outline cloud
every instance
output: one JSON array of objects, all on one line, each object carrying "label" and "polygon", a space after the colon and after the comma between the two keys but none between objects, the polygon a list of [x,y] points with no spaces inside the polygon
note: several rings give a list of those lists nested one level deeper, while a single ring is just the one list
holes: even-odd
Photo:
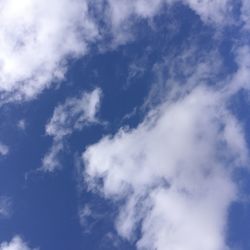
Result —
[{"label": "cloud", "polygon": [[243,44],[235,49],[234,54],[234,56],[237,67],[236,71],[230,76],[229,83],[227,87],[225,89],[227,93],[229,96],[234,94],[241,90],[241,89],[250,91],[250,56],[250,46],[245,44]]},{"label": "cloud", "polygon": [[248,0],[242,0],[241,3],[241,20],[242,20],[244,24],[244,28],[249,31],[250,29],[250,4]]},{"label": "cloud", "polygon": [[64,140],[74,132],[82,130],[86,126],[90,124],[98,123],[97,113],[99,109],[102,94],[101,89],[97,88],[90,92],[82,92],[78,97],[68,98],[64,103],[57,106],[54,111],[52,117],[46,126],[46,134],[53,138],[53,143],[51,148],[48,152],[43,159],[43,164],[42,169],[50,172],[56,169],[60,165],[58,155],[64,148]]},{"label": "cloud", "polygon": [[83,55],[87,52],[89,42],[95,40],[98,35],[98,31],[88,14],[88,3],[84,0],[64,0],[60,1],[56,0],[47,1],[35,0],[25,0],[19,3],[14,0],[3,0],[0,5],[0,20],[1,24],[0,31],[0,48],[1,52],[0,59],[0,92],[2,101],[16,100],[20,100],[33,98],[53,82],[63,79],[67,66],[67,58],[76,58]]},{"label": "cloud", "polygon": [[[231,174],[236,166],[247,164],[247,151],[241,126],[226,108],[224,96],[206,87],[199,86],[184,96],[170,103],[166,102],[153,110],[137,128],[129,130],[121,129],[115,136],[107,136],[94,145],[88,147],[83,156],[85,167],[85,177],[89,187],[94,191],[98,190],[105,198],[125,201],[125,205],[120,205],[119,214],[116,220],[116,227],[122,237],[132,240],[137,240],[137,249],[185,249],[189,250],[200,249],[218,250],[227,249],[225,241],[225,232],[227,212],[230,205],[237,197],[237,188],[231,178]],[[136,239],[135,233],[138,228],[141,232],[141,237]]]},{"label": "cloud", "polygon": [[12,211],[12,201],[9,197],[3,196],[1,196],[0,199],[0,218],[7,218],[11,215]]},{"label": "cloud", "polygon": [[56,169],[60,167],[60,163],[59,156],[60,152],[62,152],[64,148],[64,145],[62,141],[55,141],[57,142],[53,142],[53,143],[49,150],[45,155],[42,160],[42,166],[41,170],[48,172],[52,172]]},{"label": "cloud", "polygon": [[9,147],[6,145],[0,142],[0,156],[4,156],[8,154],[9,152]]},{"label": "cloud", "polygon": [[[137,21],[142,19],[147,20],[151,19],[157,15],[161,14],[163,7],[168,7],[171,12],[171,7],[180,4],[189,8],[197,15],[198,15],[203,22],[207,24],[211,24],[218,27],[222,27],[233,23],[232,12],[233,12],[234,4],[232,0],[220,0],[222,1],[214,0],[144,0],[107,0],[108,5],[106,18],[107,23],[109,23],[109,27],[114,36],[113,45],[114,47],[120,44],[123,44],[130,40],[133,36],[132,27]],[[242,10],[244,13],[249,5],[245,4],[242,6]]]},{"label": "cloud", "polygon": [[24,242],[20,236],[16,236],[9,242],[4,242],[0,244],[0,250],[33,250],[31,249],[35,250],[34,248],[30,248],[27,244],[27,243]]},{"label": "cloud", "polygon": [[108,5],[106,17],[106,21],[109,25],[110,32],[113,34],[112,46],[115,47],[121,44],[125,44],[127,42],[133,37],[132,26],[140,19],[146,19],[154,17],[157,14],[164,2],[163,0],[126,0],[128,1],[122,0],[107,0]]},{"label": "cloud", "polygon": [[[136,243],[137,249],[152,249],[163,250],[167,248],[175,250],[180,249],[228,250],[226,239],[228,209],[234,200],[238,199],[238,187],[232,178],[238,167],[247,165],[249,161],[248,150],[243,129],[240,123],[227,107],[232,97],[241,90],[249,90],[249,46],[243,42],[234,47],[232,54],[235,61],[236,70],[229,73],[224,77],[225,70],[222,56],[218,50],[202,51],[195,43],[190,47],[178,52],[177,56],[166,55],[165,61],[154,65],[156,81],[146,101],[151,110],[142,123],[132,129],[122,128],[114,135],[108,135],[95,144],[88,147],[83,155],[85,181],[92,192],[96,192],[103,197],[112,200],[118,207],[118,215],[115,219],[116,229],[122,237]],[[184,1],[187,5],[197,13],[205,23],[222,27],[230,23],[228,14],[232,10],[231,1]]]},{"label": "cloud", "polygon": [[[0,49],[2,52],[0,56],[0,99],[1,103],[12,101],[19,101],[28,100],[34,98],[46,88],[50,87],[51,84],[62,80],[68,67],[69,59],[82,57],[88,52],[88,48],[93,44],[102,47],[110,47],[114,48],[129,41],[134,36],[133,27],[141,20],[150,20],[157,15],[159,15],[164,6],[170,7],[180,3],[190,8],[206,23],[222,27],[232,23],[232,15],[235,5],[232,0],[205,0],[201,1],[195,0],[126,0],[99,0],[94,2],[87,0],[53,0],[49,1],[35,0],[23,0],[21,4],[13,0],[2,0],[0,6]],[[242,0],[239,21],[245,24],[245,27],[249,26],[249,5],[247,0]],[[111,41],[106,42],[107,34],[112,36]]]},{"label": "cloud", "polygon": [[186,4],[194,11],[200,16],[201,20],[205,22],[206,23],[210,23],[220,25],[227,25],[232,23],[231,15],[233,10],[233,1],[231,0],[219,0],[221,1],[215,0],[186,0],[182,0],[183,4]]},{"label": "cloud", "polygon": [[25,119],[22,119],[18,121],[17,126],[20,130],[25,130],[27,126],[27,123]]}]

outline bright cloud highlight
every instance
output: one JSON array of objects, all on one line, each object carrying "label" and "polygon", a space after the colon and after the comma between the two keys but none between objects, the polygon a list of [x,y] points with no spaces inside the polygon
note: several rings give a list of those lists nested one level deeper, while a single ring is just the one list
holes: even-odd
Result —
[{"label": "bright cloud highlight", "polygon": [[27,245],[28,244],[24,242],[20,236],[16,236],[9,242],[4,242],[0,244],[0,250],[33,250],[31,249],[35,250],[39,250],[37,249],[31,248]]}]

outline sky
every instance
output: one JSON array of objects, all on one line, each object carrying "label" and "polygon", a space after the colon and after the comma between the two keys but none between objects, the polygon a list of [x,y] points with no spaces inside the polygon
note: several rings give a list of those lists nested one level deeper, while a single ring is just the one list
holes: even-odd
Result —
[{"label": "sky", "polygon": [[0,250],[215,250],[250,250],[250,174],[249,170],[250,128],[250,0],[25,0],[0,0]]}]

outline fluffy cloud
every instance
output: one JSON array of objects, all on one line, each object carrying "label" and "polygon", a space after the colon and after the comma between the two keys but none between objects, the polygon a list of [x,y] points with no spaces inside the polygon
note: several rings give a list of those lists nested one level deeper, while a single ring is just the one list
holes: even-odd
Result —
[{"label": "fluffy cloud", "polygon": [[83,127],[94,123],[98,123],[98,120],[96,116],[99,109],[102,94],[100,89],[98,88],[90,92],[85,92],[81,93],[79,97],[68,98],[64,103],[57,106],[54,111],[52,117],[46,126],[46,134],[53,137],[53,144],[51,148],[48,152],[43,159],[43,165],[42,169],[46,171],[52,171],[61,164],[59,164],[58,154],[63,150],[64,146],[64,139],[69,136],[75,131],[80,131]]},{"label": "fluffy cloud", "polygon": [[22,119],[18,121],[17,126],[20,130],[25,130],[27,126],[26,120],[24,119]]},{"label": "fluffy cloud", "polygon": [[20,236],[16,236],[9,242],[4,242],[0,244],[0,250],[33,250],[31,249],[36,250],[32,248],[31,248],[22,240]]},{"label": "fluffy cloud", "polygon": [[188,5],[191,9],[195,11],[205,23],[211,23],[223,25],[226,25],[231,23],[231,15],[233,8],[233,1],[231,0],[182,0],[183,3]]},{"label": "fluffy cloud", "polygon": [[19,2],[12,0],[5,0],[0,2],[0,20],[1,24],[0,31],[0,48],[1,52],[0,59],[0,92],[2,101],[12,99],[17,100],[33,98],[35,96],[52,82],[64,78],[64,73],[67,67],[67,57],[78,57],[86,53],[88,42],[96,38],[98,32],[94,24],[90,19],[88,15],[88,3],[84,0],[64,0],[60,1],[56,0],[49,1],[33,0],[26,0]]},{"label": "fluffy cloud", "polygon": [[[232,22],[231,18],[234,4],[231,0],[205,0],[201,1],[195,0],[126,0],[99,0],[94,2],[87,0],[53,0],[49,1],[35,0],[23,0],[21,4],[13,0],[3,0],[0,4],[0,48],[1,52],[0,59],[0,93],[1,103],[16,100],[14,101],[34,98],[38,94],[45,88],[50,86],[54,82],[62,80],[67,69],[67,62],[69,58],[78,58],[86,54],[90,44],[105,40],[107,33],[112,34],[112,43],[113,47],[126,42],[134,35],[131,28],[138,20],[152,18],[160,13],[163,5],[170,6],[180,3],[189,7],[206,23],[212,23],[220,26],[226,25]],[[242,0],[240,20],[245,24],[245,27],[249,26],[249,5],[247,0]],[[98,25],[100,19],[106,25]],[[106,44],[103,46],[111,46]]]},{"label": "fluffy cloud", "polygon": [[[232,114],[227,106],[229,99],[240,90],[249,90],[249,45],[234,46],[234,54],[236,70],[223,79],[219,75],[224,64],[218,52],[204,53],[195,47],[183,51],[173,58],[166,57],[167,62],[162,65],[155,65],[155,70],[161,84],[155,84],[149,97],[148,102],[155,98],[155,91],[162,102],[158,107],[154,107],[142,123],[135,129],[121,128],[119,132],[112,136],[106,136],[97,143],[88,147],[83,154],[85,180],[92,191],[97,192],[105,198],[117,201],[119,212],[115,222],[118,233],[123,237],[136,243],[137,249],[152,249],[163,250],[167,248],[175,250],[181,249],[194,250],[227,250],[226,232],[228,207],[237,199],[237,186],[231,176],[238,167],[248,164],[248,151],[243,130],[240,123]],[[231,10],[231,1],[185,1],[185,3],[196,12],[204,22],[224,26]],[[161,67],[167,68],[167,78],[161,74]]]},{"label": "fluffy cloud", "polygon": [[138,249],[191,249],[218,250],[227,249],[224,237],[228,207],[236,197],[236,187],[230,175],[235,166],[245,164],[247,160],[247,151],[241,127],[236,120],[226,109],[224,96],[204,87],[197,87],[190,93],[174,102],[165,103],[148,115],[144,122],[134,129],[130,130],[122,129],[113,137],[109,136],[105,137],[96,144],[91,146],[84,152],[83,157],[86,166],[85,175],[89,187],[101,193],[104,197],[126,201],[121,207],[116,223],[117,231],[124,237],[128,239],[135,238],[136,229],[141,229],[141,237],[137,242]]},{"label": "fluffy cloud", "polygon": [[0,142],[0,157],[2,155],[3,156],[7,155],[9,152],[9,147],[6,145]]}]

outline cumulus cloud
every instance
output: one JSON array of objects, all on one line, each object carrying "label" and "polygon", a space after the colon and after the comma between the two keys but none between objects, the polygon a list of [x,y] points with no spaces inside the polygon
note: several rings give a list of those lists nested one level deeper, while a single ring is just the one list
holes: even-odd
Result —
[{"label": "cumulus cloud", "polygon": [[218,250],[227,249],[224,232],[226,224],[227,210],[232,201],[236,199],[237,188],[231,178],[230,174],[236,166],[247,163],[247,151],[242,130],[238,122],[225,107],[224,96],[205,87],[196,87],[192,92],[174,102],[163,104],[147,116],[143,123],[136,128],[130,130],[122,129],[114,136],[107,136],[97,143],[91,146],[84,152],[83,157],[85,164],[85,177],[90,188],[101,193],[104,197],[126,201],[121,207],[116,222],[116,226],[120,235],[128,239],[133,239],[137,228],[141,230],[141,238],[137,240],[137,249],[201,249]]},{"label": "cumulus cloud", "polygon": [[4,156],[8,154],[9,152],[9,147],[6,145],[0,142],[0,156]]},{"label": "cumulus cloud", "polygon": [[233,8],[233,1],[231,0],[219,0],[221,1],[215,0],[183,0],[182,2],[187,5],[199,15],[202,20],[206,23],[210,23],[222,25],[226,25],[231,24],[232,20],[231,19],[231,15]]},{"label": "cumulus cloud", "polygon": [[35,250],[39,250],[37,249],[31,248],[27,245],[28,244],[24,242],[20,236],[16,236],[9,242],[4,242],[0,244],[0,250],[33,250],[31,249]]},{"label": "cumulus cloud", "polygon": [[48,152],[43,159],[43,165],[42,169],[46,171],[52,171],[60,165],[58,155],[64,148],[64,139],[71,135],[75,131],[79,131],[89,124],[98,123],[97,113],[99,109],[102,94],[101,90],[98,88],[90,92],[82,92],[79,97],[68,98],[64,103],[57,106],[54,111],[52,117],[46,126],[46,134],[53,138],[53,144],[51,148]]},{"label": "cumulus cloud", "polygon": [[94,24],[90,19],[88,15],[88,3],[84,0],[64,0],[60,1],[56,0],[49,1],[33,0],[25,0],[20,3],[14,0],[5,0],[0,2],[0,20],[1,24],[0,31],[0,48],[1,52],[0,59],[0,92],[2,101],[11,99],[18,100],[33,98],[35,96],[54,81],[62,79],[67,66],[67,57],[78,57],[83,55],[87,52],[88,43],[97,37],[98,31]]},{"label": "cumulus cloud", "polygon": [[[2,52],[0,56],[0,93],[1,103],[10,101],[25,100],[33,98],[39,94],[43,89],[49,87],[52,83],[63,79],[68,66],[67,63],[69,58],[79,58],[87,53],[89,45],[99,43],[101,40],[107,47],[111,44],[105,44],[105,40],[107,33],[112,35],[112,46],[115,47],[121,44],[125,43],[133,37],[132,26],[142,19],[148,20],[161,13],[162,7],[166,6],[170,7],[180,3],[190,8],[206,23],[212,23],[220,26],[227,25],[232,22],[232,13],[234,5],[232,0],[205,0],[201,1],[195,0],[126,0],[99,0],[94,2],[87,0],[54,0],[50,1],[34,0],[23,0],[22,3],[18,3],[14,0],[3,0],[0,4],[0,49]],[[249,26],[249,5],[247,0],[241,0],[241,14],[239,19],[244,23],[246,27]]]}]

